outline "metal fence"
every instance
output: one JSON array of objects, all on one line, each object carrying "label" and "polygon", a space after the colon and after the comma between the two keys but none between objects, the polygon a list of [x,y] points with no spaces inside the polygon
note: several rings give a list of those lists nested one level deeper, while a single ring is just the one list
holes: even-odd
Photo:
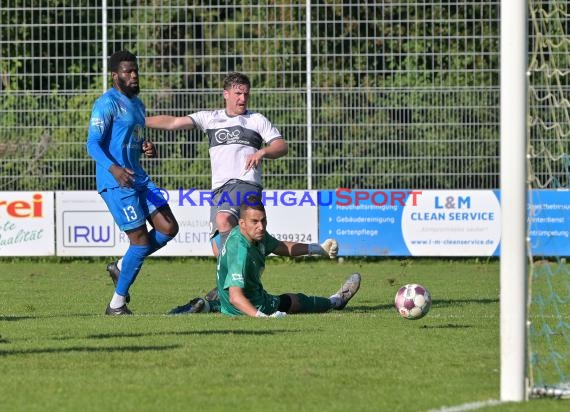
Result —
[{"label": "metal fence", "polygon": [[[244,71],[253,80],[250,108],[262,112],[277,126],[291,146],[288,157],[265,163],[264,187],[278,189],[388,188],[497,188],[499,184],[498,48],[499,40],[499,1],[440,2],[434,1],[347,2],[338,0],[297,2],[276,0],[255,2],[204,1],[44,0],[3,0],[0,9],[0,190],[94,190],[94,165],[84,149],[91,104],[109,85],[107,58],[115,49],[130,49],[138,55],[142,81],[141,96],[149,114],[184,114],[222,107],[221,80],[229,70]],[[208,188],[211,182],[206,137],[199,132],[148,132],[149,137],[159,144],[160,159],[145,162],[150,174],[162,186]]]}]

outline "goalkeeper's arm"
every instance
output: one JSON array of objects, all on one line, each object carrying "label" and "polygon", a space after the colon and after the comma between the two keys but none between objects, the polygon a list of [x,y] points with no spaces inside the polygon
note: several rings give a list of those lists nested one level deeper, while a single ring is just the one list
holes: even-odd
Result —
[{"label": "goalkeeper's arm", "polygon": [[228,288],[230,303],[244,314],[251,317],[262,318],[282,318],[286,316],[286,312],[277,311],[269,315],[259,310],[254,306],[252,304],[246,296],[242,288],[236,286],[232,286]]},{"label": "goalkeeper's arm", "polygon": [[332,259],[337,257],[339,248],[338,243],[335,239],[327,239],[322,244],[314,243],[309,244],[284,241],[279,242],[273,253],[280,256],[291,256],[314,255],[327,256]]}]

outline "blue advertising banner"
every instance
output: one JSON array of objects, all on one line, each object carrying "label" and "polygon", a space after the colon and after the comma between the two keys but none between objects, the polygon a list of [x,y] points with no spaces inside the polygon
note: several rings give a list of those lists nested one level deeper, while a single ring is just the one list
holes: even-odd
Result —
[{"label": "blue advertising banner", "polygon": [[339,189],[340,190],[322,192],[321,198],[330,200],[329,205],[319,205],[319,238],[321,242],[327,238],[334,237],[340,244],[341,256],[405,256],[410,254],[402,235],[401,224],[402,213],[405,205],[408,200],[413,204],[416,195],[409,191],[383,191]]},{"label": "blue advertising banner", "polygon": [[569,241],[570,225],[569,215],[570,211],[570,191],[566,190],[532,190],[527,212],[531,249],[534,256],[570,256],[570,245]]},{"label": "blue advertising banner", "polygon": [[495,192],[488,190],[389,190],[385,191],[339,189],[322,195],[323,199],[329,195],[332,199],[329,205],[321,205],[319,211],[320,242],[329,237],[335,237],[340,243],[340,254],[347,256],[491,256],[497,253],[500,240],[501,225],[499,200]]}]

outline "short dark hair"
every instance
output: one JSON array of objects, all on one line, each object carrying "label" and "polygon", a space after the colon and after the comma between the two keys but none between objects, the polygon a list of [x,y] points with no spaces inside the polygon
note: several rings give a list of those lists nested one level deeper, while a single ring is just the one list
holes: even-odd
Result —
[{"label": "short dark hair", "polygon": [[265,213],[265,209],[264,205],[260,196],[254,195],[250,195],[240,204],[240,217],[244,216],[247,210],[251,209],[261,211]]},{"label": "short dark hair", "polygon": [[250,88],[251,86],[249,78],[245,74],[237,72],[231,72],[226,75],[223,82],[223,90],[229,90],[233,87],[239,85],[244,85]]},{"label": "short dark hair", "polygon": [[132,53],[128,51],[122,50],[123,51],[118,51],[114,53],[110,58],[110,68],[111,72],[117,72],[119,68],[120,62],[127,61],[137,63],[137,56]]}]

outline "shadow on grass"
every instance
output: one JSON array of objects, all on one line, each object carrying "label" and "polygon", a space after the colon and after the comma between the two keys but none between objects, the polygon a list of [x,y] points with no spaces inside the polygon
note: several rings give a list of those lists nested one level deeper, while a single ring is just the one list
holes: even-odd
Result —
[{"label": "shadow on grass", "polygon": [[498,298],[467,299],[435,299],[432,303],[432,307],[445,307],[450,306],[455,307],[467,304],[494,304],[499,302],[499,298]]},{"label": "shadow on grass", "polygon": [[447,323],[449,324],[437,325],[421,325],[420,328],[425,329],[469,329],[473,327],[470,325],[463,325],[455,324]]},{"label": "shadow on grass", "polygon": [[7,315],[9,316],[0,316],[0,321],[17,321],[24,320],[37,319],[37,317],[35,316],[11,316]]},{"label": "shadow on grass", "polygon": [[[500,302],[498,298],[493,299],[485,298],[483,299],[444,299],[446,300],[439,299],[432,301],[431,309],[437,308],[454,307],[458,307],[469,304],[481,304],[485,305],[490,304],[496,304]],[[393,302],[389,302],[391,303],[376,305],[357,305],[347,306],[343,311],[360,311],[385,310],[394,310],[394,306]]]},{"label": "shadow on grass", "polygon": [[116,333],[104,334],[88,335],[87,338],[92,339],[100,339],[129,338],[135,338],[151,336],[178,335],[251,335],[255,336],[264,335],[274,335],[278,333],[283,333],[298,332],[300,331],[284,330],[198,330],[194,331],[190,330],[191,331],[171,332],[137,333]]},{"label": "shadow on grass", "polygon": [[0,316],[0,321],[14,321],[37,320],[43,319],[66,318],[84,318],[101,317],[103,314],[89,313],[64,313],[66,314],[59,313],[47,314],[44,313],[36,315],[6,315]]},{"label": "shadow on grass", "polygon": [[0,357],[15,356],[32,354],[56,354],[76,352],[84,352],[88,353],[101,352],[134,352],[132,353],[147,351],[162,351],[175,349],[180,347],[180,345],[162,345],[158,346],[123,346],[99,348],[81,347],[59,348],[28,349],[0,350]]}]

